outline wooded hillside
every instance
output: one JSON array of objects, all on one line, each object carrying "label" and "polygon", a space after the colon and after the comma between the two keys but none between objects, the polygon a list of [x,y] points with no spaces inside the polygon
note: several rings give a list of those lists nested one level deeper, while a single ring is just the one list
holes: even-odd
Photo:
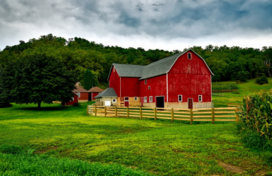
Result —
[{"label": "wooded hillside", "polygon": [[[18,45],[10,46],[6,46],[0,53],[0,67],[4,67],[7,62],[18,59],[25,58],[22,56],[44,53],[50,56],[54,56],[62,61],[70,71],[77,76],[77,80],[82,81],[85,70],[90,69],[98,78],[100,82],[106,82],[110,67],[112,63],[121,63],[145,65],[158,60],[182,51],[176,50],[172,51],[158,50],[146,50],[142,48],[124,48],[116,46],[106,46],[79,37],[71,38],[67,41],[65,38],[53,36],[52,33],[48,35],[42,36],[38,39],[31,39],[27,42],[21,41]],[[206,60],[207,63],[215,75],[212,81],[220,81],[237,80],[246,81],[244,80],[258,77],[264,74],[267,76],[272,77],[271,73],[272,47],[263,47],[262,50],[251,48],[241,48],[237,46],[232,47],[222,46],[221,47],[209,45],[204,48],[195,46],[191,48]],[[181,50],[184,51],[188,49],[188,48]]]}]

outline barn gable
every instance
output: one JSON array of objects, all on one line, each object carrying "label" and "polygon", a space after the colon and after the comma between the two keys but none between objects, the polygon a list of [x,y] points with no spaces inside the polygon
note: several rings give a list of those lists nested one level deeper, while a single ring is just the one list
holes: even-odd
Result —
[{"label": "barn gable", "polygon": [[186,52],[176,54],[166,58],[160,60],[152,63],[144,67],[142,74],[142,76],[140,79],[140,80],[149,78],[165,74],[169,72],[172,68],[178,59],[180,57],[189,51],[193,52],[196,55],[201,59],[202,59],[209,71],[210,71],[211,75],[214,75],[203,58],[197,54],[197,53],[190,49],[191,50],[184,51]]}]

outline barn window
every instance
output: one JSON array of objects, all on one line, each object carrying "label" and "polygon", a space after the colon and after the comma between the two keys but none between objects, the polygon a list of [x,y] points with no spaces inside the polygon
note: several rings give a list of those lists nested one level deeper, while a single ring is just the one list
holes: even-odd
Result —
[{"label": "barn window", "polygon": [[201,102],[202,102],[202,95],[198,95],[198,101]]},{"label": "barn window", "polygon": [[149,102],[153,102],[153,96],[149,96]]},{"label": "barn window", "polygon": [[116,99],[112,99],[112,102],[115,103],[116,103]]},{"label": "barn window", "polygon": [[147,97],[144,97],[144,103],[147,103]]},{"label": "barn window", "polygon": [[148,90],[152,89],[150,88],[152,87],[148,86]]},{"label": "barn window", "polygon": [[134,97],[134,100],[137,100],[137,97]]},{"label": "barn window", "polygon": [[188,53],[187,57],[188,55],[188,59],[190,59],[191,61],[192,57],[191,53]]},{"label": "barn window", "polygon": [[182,102],[182,95],[178,95],[178,101],[181,102]]},{"label": "barn window", "polygon": [[145,86],[147,83],[147,79],[143,80],[145,81]]},{"label": "barn window", "polygon": [[129,97],[125,97],[125,101],[128,101],[129,99]]}]

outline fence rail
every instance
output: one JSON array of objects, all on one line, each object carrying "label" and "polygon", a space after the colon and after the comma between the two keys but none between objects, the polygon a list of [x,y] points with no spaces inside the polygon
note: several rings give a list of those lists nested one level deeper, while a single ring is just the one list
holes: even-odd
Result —
[{"label": "fence rail", "polygon": [[172,121],[176,120],[181,121],[190,121],[191,125],[195,121],[204,121],[213,123],[217,121],[235,121],[238,123],[239,120],[236,112],[238,112],[238,107],[213,108],[193,109],[166,108],[160,108],[138,107],[116,107],[96,106],[88,105],[87,108],[87,115],[101,116],[108,117],[124,117],[128,118],[130,117],[142,119],[145,118],[153,118],[154,120],[159,119],[168,119]]}]

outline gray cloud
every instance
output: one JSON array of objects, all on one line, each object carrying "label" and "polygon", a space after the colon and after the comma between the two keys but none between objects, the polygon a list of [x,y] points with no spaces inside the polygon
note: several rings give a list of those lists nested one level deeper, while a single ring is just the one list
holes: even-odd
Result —
[{"label": "gray cloud", "polygon": [[178,38],[197,40],[204,37],[217,38],[214,36],[239,37],[243,36],[246,38],[258,34],[271,34],[272,28],[272,1],[268,0],[199,0],[190,1],[188,0],[174,0],[170,1],[164,0],[156,0],[148,1],[142,0],[134,1],[130,0],[126,1],[94,0],[49,0],[45,1],[27,0],[0,0],[0,37],[1,35],[0,46],[2,49],[7,45],[14,44],[23,39],[38,37],[45,34],[52,33],[62,34],[66,36],[88,38],[78,34],[106,37],[112,35],[122,37],[131,37],[136,36],[145,38],[148,37],[162,41],[167,40],[174,40]]}]

